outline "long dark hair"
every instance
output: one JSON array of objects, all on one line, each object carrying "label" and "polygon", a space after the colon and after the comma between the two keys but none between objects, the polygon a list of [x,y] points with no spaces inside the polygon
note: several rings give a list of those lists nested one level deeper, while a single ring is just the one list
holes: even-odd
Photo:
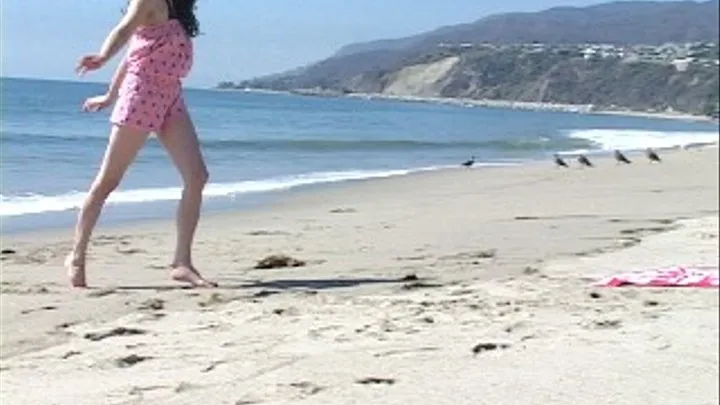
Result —
[{"label": "long dark hair", "polygon": [[175,18],[180,22],[188,36],[195,37],[200,34],[199,27],[199,23],[195,14],[196,8],[196,0],[169,0],[173,7],[170,14],[174,11]]},{"label": "long dark hair", "polygon": [[[196,5],[196,0],[166,0],[169,6],[173,6],[169,12],[171,16],[179,21],[187,35],[190,37],[195,37],[200,34],[199,27],[199,23],[195,15]],[[121,11],[124,13],[128,10],[125,8]],[[129,4],[132,0],[128,0]]]}]

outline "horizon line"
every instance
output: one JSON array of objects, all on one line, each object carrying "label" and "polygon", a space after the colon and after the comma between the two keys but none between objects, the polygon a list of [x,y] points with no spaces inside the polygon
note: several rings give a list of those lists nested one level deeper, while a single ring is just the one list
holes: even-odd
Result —
[{"label": "horizon line", "polygon": [[[35,81],[57,82],[70,83],[94,84],[101,85],[108,85],[110,80],[106,81],[88,80],[53,78],[51,77],[32,77],[12,76],[0,75],[0,79],[20,80]],[[183,87],[187,89],[198,90],[212,90],[215,88],[210,86],[204,87],[192,85],[186,85]]]}]

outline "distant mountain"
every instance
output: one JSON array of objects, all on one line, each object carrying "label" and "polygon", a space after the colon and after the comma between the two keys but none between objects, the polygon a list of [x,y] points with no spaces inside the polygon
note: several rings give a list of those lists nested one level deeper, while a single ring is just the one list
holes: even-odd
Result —
[{"label": "distant mountain", "polygon": [[535,13],[509,13],[489,16],[471,23],[444,27],[414,36],[352,44],[342,48],[333,56],[337,57],[371,51],[393,51],[433,47],[439,43],[486,42],[502,44],[538,42],[551,44],[574,43],[638,44],[657,45],[669,42],[717,41],[719,33],[718,26],[718,0],[701,2],[686,1],[674,2],[632,1],[607,3],[586,7],[558,7]]},{"label": "distant mountain", "polygon": [[[399,96],[443,97],[585,104],[608,107],[661,110],[669,109],[697,113],[715,113],[718,105],[718,0],[700,2],[658,2],[642,1],[616,2],[581,8],[561,7],[535,13],[514,13],[491,16],[473,23],[446,27],[412,37],[349,45],[330,58],[292,71],[237,83],[223,83],[222,88],[235,87],[307,92],[316,94],[371,93]],[[679,45],[685,43],[697,43],[691,46]]]}]

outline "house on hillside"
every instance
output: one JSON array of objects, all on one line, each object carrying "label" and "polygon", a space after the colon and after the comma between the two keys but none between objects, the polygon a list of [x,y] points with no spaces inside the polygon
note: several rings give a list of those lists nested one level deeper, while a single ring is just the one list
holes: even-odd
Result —
[{"label": "house on hillside", "polygon": [[675,68],[678,72],[682,72],[686,71],[689,65],[693,62],[693,58],[675,58],[671,63]]},{"label": "house on hillside", "polygon": [[601,58],[600,54],[598,50],[592,47],[589,47],[582,50],[581,54],[585,60],[596,60]]},{"label": "house on hillside", "polygon": [[602,59],[611,58],[621,58],[625,56],[624,50],[613,45],[605,44],[600,45],[593,45],[585,48],[581,53],[586,60]]}]

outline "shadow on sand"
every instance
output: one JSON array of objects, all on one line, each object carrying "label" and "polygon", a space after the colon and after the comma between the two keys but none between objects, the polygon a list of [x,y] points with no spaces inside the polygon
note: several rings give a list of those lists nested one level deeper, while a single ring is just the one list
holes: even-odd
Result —
[{"label": "shadow on sand", "polygon": [[[216,291],[221,290],[264,289],[287,290],[322,290],[357,287],[362,285],[385,284],[392,284],[405,283],[420,280],[417,277],[410,279],[406,276],[399,278],[382,278],[376,277],[354,278],[310,279],[289,279],[267,280],[250,281],[228,280],[220,281],[218,287],[210,290]],[[191,286],[177,285],[131,285],[119,286],[114,289],[124,291],[163,291],[186,290],[193,290]]]}]

